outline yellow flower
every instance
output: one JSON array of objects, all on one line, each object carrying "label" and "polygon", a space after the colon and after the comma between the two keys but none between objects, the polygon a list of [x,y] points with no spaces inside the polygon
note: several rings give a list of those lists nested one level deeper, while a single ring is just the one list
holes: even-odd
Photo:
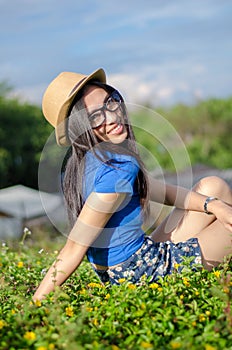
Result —
[{"label": "yellow flower", "polygon": [[93,308],[91,307],[86,307],[86,311],[89,312],[93,311]]},{"label": "yellow flower", "polygon": [[149,287],[153,289],[156,289],[160,286],[156,283],[152,283],[152,285],[151,283]]},{"label": "yellow flower", "polygon": [[27,331],[24,335],[24,337],[26,340],[33,341],[36,339],[36,334],[35,333],[31,331]]},{"label": "yellow flower", "polygon": [[152,344],[148,342],[142,341],[140,345],[141,345],[141,347],[146,349],[151,348],[153,349],[153,345]]},{"label": "yellow flower", "polygon": [[72,317],[74,315],[73,308],[70,306],[69,306],[65,308],[66,315],[70,317]]},{"label": "yellow flower", "polygon": [[85,288],[81,289],[79,293],[83,295],[86,294],[86,290],[84,289]]},{"label": "yellow flower", "polygon": [[92,282],[88,284],[88,287],[92,288],[90,287],[94,288],[95,287],[100,288],[103,286],[101,284],[93,282]]},{"label": "yellow flower", "polygon": [[220,276],[221,272],[217,270],[218,271],[213,271],[213,273],[218,279]]},{"label": "yellow flower", "polygon": [[210,311],[206,311],[206,315],[208,316],[212,313]]},{"label": "yellow flower", "polygon": [[47,347],[43,346],[39,346],[36,350],[47,350]]},{"label": "yellow flower", "polygon": [[205,344],[205,350],[215,350],[217,349],[209,344]]},{"label": "yellow flower", "polygon": [[184,299],[184,295],[182,293],[180,296],[180,300],[183,300]]},{"label": "yellow flower", "polygon": [[2,329],[6,324],[4,320],[0,320],[0,329]]},{"label": "yellow flower", "polygon": [[160,292],[164,289],[161,287],[159,287],[158,290]]},{"label": "yellow flower", "polygon": [[229,294],[229,290],[230,291],[228,287],[225,286],[223,289],[223,291],[227,294]]},{"label": "yellow flower", "polygon": [[110,293],[106,294],[105,298],[106,300],[110,299],[110,294],[108,294]]},{"label": "yellow flower", "polygon": [[99,324],[98,320],[95,318],[92,320],[92,323],[96,326],[100,325]]},{"label": "yellow flower", "polygon": [[12,316],[13,315],[17,312],[13,309],[11,311]]},{"label": "yellow flower", "polygon": [[18,268],[22,268],[24,265],[25,264],[21,261],[19,261],[17,265]]},{"label": "yellow flower", "polygon": [[200,294],[199,291],[195,291],[195,295],[198,296]]},{"label": "yellow flower", "polygon": [[181,264],[175,263],[174,266],[175,269],[178,269],[180,265]]},{"label": "yellow flower", "polygon": [[136,286],[133,284],[128,284],[128,288],[132,290],[136,289]]},{"label": "yellow flower", "polygon": [[141,308],[142,310],[146,309],[146,304],[144,303],[141,304]]},{"label": "yellow flower", "polygon": [[111,345],[112,350],[119,350],[119,347],[115,345]]},{"label": "yellow flower", "polygon": [[170,344],[172,349],[177,349],[181,347],[181,343],[177,341],[173,341],[175,340],[171,341],[171,343]]},{"label": "yellow flower", "polygon": [[146,281],[147,279],[147,275],[145,274],[141,276],[140,280],[142,281]]},{"label": "yellow flower", "polygon": [[199,316],[199,320],[200,322],[204,322],[206,319],[204,314],[200,314]]},{"label": "yellow flower", "polygon": [[33,303],[38,307],[42,306],[41,305],[41,301],[39,300],[37,300]]},{"label": "yellow flower", "polygon": [[183,284],[187,287],[191,286],[190,285],[189,280],[185,277],[183,277]]},{"label": "yellow flower", "polygon": [[120,284],[126,281],[126,279],[124,278],[120,278],[118,281]]},{"label": "yellow flower", "polygon": [[52,343],[51,342],[48,346],[48,349],[50,350],[54,350],[55,349],[55,345]]},{"label": "yellow flower", "polygon": [[193,327],[196,327],[197,324],[196,321],[193,321],[192,324]]}]

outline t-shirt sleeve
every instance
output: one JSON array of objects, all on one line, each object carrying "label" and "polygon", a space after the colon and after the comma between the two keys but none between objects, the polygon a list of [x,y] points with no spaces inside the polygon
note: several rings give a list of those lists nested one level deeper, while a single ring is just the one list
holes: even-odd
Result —
[{"label": "t-shirt sleeve", "polygon": [[130,161],[124,161],[126,162],[117,163],[112,166],[107,164],[103,164],[97,172],[96,175],[94,185],[94,191],[100,193],[128,193],[132,194],[134,186],[137,176],[139,169],[137,165]]}]

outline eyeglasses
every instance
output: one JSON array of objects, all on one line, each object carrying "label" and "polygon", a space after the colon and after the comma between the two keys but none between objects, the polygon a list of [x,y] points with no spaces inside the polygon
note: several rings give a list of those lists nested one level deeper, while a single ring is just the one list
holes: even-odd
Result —
[{"label": "eyeglasses", "polygon": [[105,111],[114,112],[120,108],[122,101],[121,97],[117,91],[115,90],[108,96],[106,98],[102,107],[96,110],[89,115],[89,117],[88,117],[92,128],[94,129],[99,127],[105,122],[106,118],[106,116]]}]

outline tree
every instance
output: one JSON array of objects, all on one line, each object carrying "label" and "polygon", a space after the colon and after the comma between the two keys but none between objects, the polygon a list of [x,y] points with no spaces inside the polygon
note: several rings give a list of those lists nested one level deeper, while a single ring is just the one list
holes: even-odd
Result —
[{"label": "tree", "polygon": [[1,89],[5,85],[1,84],[0,88],[0,159],[0,188],[16,184],[21,184],[37,188],[38,181],[37,177],[40,154],[47,139],[47,138],[53,129],[45,120],[39,107],[26,103],[21,103],[18,99],[6,97],[5,89]]}]

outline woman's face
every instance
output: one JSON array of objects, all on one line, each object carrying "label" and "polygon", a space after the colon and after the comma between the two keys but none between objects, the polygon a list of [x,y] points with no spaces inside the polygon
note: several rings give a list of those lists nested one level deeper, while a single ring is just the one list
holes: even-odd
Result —
[{"label": "woman's face", "polygon": [[84,101],[93,131],[99,140],[116,144],[122,143],[127,137],[127,129],[124,123],[123,111],[119,101],[117,93],[114,92],[112,95],[100,87],[92,85],[88,87],[85,93],[84,97]]}]

